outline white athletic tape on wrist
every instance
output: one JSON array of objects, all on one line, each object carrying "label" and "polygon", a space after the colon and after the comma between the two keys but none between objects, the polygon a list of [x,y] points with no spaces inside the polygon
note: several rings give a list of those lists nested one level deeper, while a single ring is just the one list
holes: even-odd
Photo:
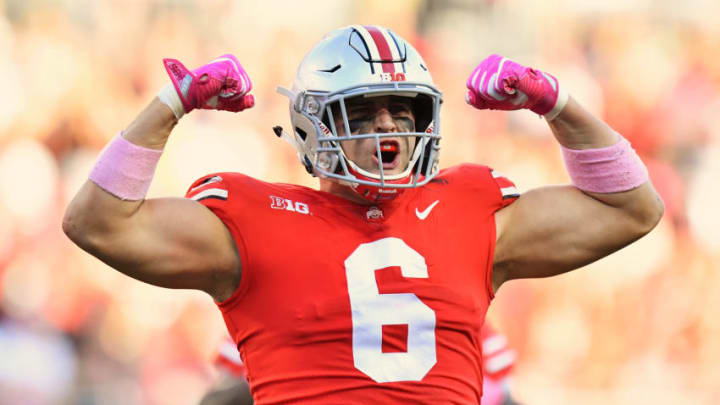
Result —
[{"label": "white athletic tape on wrist", "polygon": [[553,108],[547,113],[542,116],[549,122],[556,118],[565,107],[569,99],[569,94],[565,91],[564,86],[559,86],[557,99],[555,104]]},{"label": "white athletic tape on wrist", "polygon": [[161,89],[157,94],[158,99],[170,108],[173,113],[178,120],[185,114],[185,111],[181,100],[175,88],[172,83],[169,83]]}]

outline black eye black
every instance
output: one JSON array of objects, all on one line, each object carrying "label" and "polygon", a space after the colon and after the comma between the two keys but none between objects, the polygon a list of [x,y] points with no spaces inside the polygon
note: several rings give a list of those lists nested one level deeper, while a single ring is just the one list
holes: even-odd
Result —
[{"label": "black eye black", "polygon": [[406,130],[413,131],[415,130],[415,124],[413,120],[411,118],[407,117],[399,117],[395,118],[396,122],[402,122],[402,125],[406,128],[401,128]]}]

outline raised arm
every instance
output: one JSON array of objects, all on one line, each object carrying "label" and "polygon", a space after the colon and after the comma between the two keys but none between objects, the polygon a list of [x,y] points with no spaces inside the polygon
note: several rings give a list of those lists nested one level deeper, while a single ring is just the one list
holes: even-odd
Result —
[{"label": "raised arm", "polygon": [[[166,60],[166,65],[174,85],[166,87],[138,116],[125,131],[111,142],[103,153],[90,176],[67,208],[63,222],[63,229],[67,236],[80,247],[124,274],[145,282],[162,287],[198,289],[205,291],[218,300],[226,299],[239,283],[241,263],[231,235],[220,219],[208,209],[196,201],[180,198],[144,199],[145,194],[161,152],[179,117],[195,108],[208,108],[238,111],[253,106],[252,96],[244,94],[250,90],[249,79],[236,80],[242,67],[227,59],[214,61],[192,72],[188,71],[178,61]],[[189,90],[176,92],[183,80],[189,74]]]},{"label": "raised arm", "polygon": [[646,169],[627,142],[606,124],[585,110],[573,99],[564,94],[553,76],[527,68],[494,54],[496,63],[478,67],[492,72],[484,76],[496,78],[492,83],[469,82],[468,102],[478,108],[511,109],[527,108],[545,116],[554,135],[563,148],[573,185],[544,187],[528,191],[515,202],[496,213],[497,238],[493,271],[493,286],[495,290],[505,281],[518,278],[548,277],[570,271],[599,259],[627,245],[648,233],[659,222],[664,210],[663,204],[647,177]]}]

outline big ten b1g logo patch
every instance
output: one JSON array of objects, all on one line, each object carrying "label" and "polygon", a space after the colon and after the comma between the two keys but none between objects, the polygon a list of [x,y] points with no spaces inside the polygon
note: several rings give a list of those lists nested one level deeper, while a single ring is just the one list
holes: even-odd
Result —
[{"label": "big ten b1g logo patch", "polygon": [[391,82],[406,81],[406,77],[404,73],[400,72],[382,72],[377,74],[382,82]]},{"label": "big ten b1g logo patch", "polygon": [[300,202],[293,202],[292,200],[275,196],[270,196],[271,202],[271,208],[274,209],[283,210],[300,213],[301,214],[309,214],[309,207],[307,204]]}]

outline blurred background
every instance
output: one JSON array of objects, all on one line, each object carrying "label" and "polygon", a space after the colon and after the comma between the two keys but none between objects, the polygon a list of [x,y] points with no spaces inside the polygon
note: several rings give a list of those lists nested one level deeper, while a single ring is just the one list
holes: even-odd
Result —
[{"label": "blurred background", "polygon": [[216,377],[211,361],[226,330],[211,299],[200,292],[163,290],[126,278],[72,245],[60,230],[63,210],[86,177],[101,148],[139,112],[168,80],[160,59],[176,57],[192,69],[227,51],[236,54],[253,79],[256,107],[240,114],[198,111],[184,118],[170,138],[149,196],[182,196],[193,179],[213,171],[238,171],[267,180],[315,186],[316,181],[305,173],[292,149],[272,134],[272,125],[289,125],[286,99],[274,92],[277,85],[289,86],[303,54],[329,30],[349,24],[382,24],[413,43],[424,56],[445,99],[442,115],[442,168],[464,161],[483,163],[502,171],[522,189],[568,182],[558,148],[543,120],[528,112],[479,112],[464,104],[465,78],[486,55],[496,53],[555,74],[575,98],[629,139],[643,158],[667,207],[663,221],[649,236],[610,257],[575,272],[550,279],[513,281],[502,287],[487,316],[507,336],[518,357],[513,383],[515,398],[528,405],[595,404],[720,404],[720,215],[718,211],[720,163],[720,25],[711,22],[720,14],[720,3],[714,0],[637,0],[528,2],[516,0],[319,1],[315,2],[194,0],[0,0],[0,150],[0,404],[194,404]]}]

